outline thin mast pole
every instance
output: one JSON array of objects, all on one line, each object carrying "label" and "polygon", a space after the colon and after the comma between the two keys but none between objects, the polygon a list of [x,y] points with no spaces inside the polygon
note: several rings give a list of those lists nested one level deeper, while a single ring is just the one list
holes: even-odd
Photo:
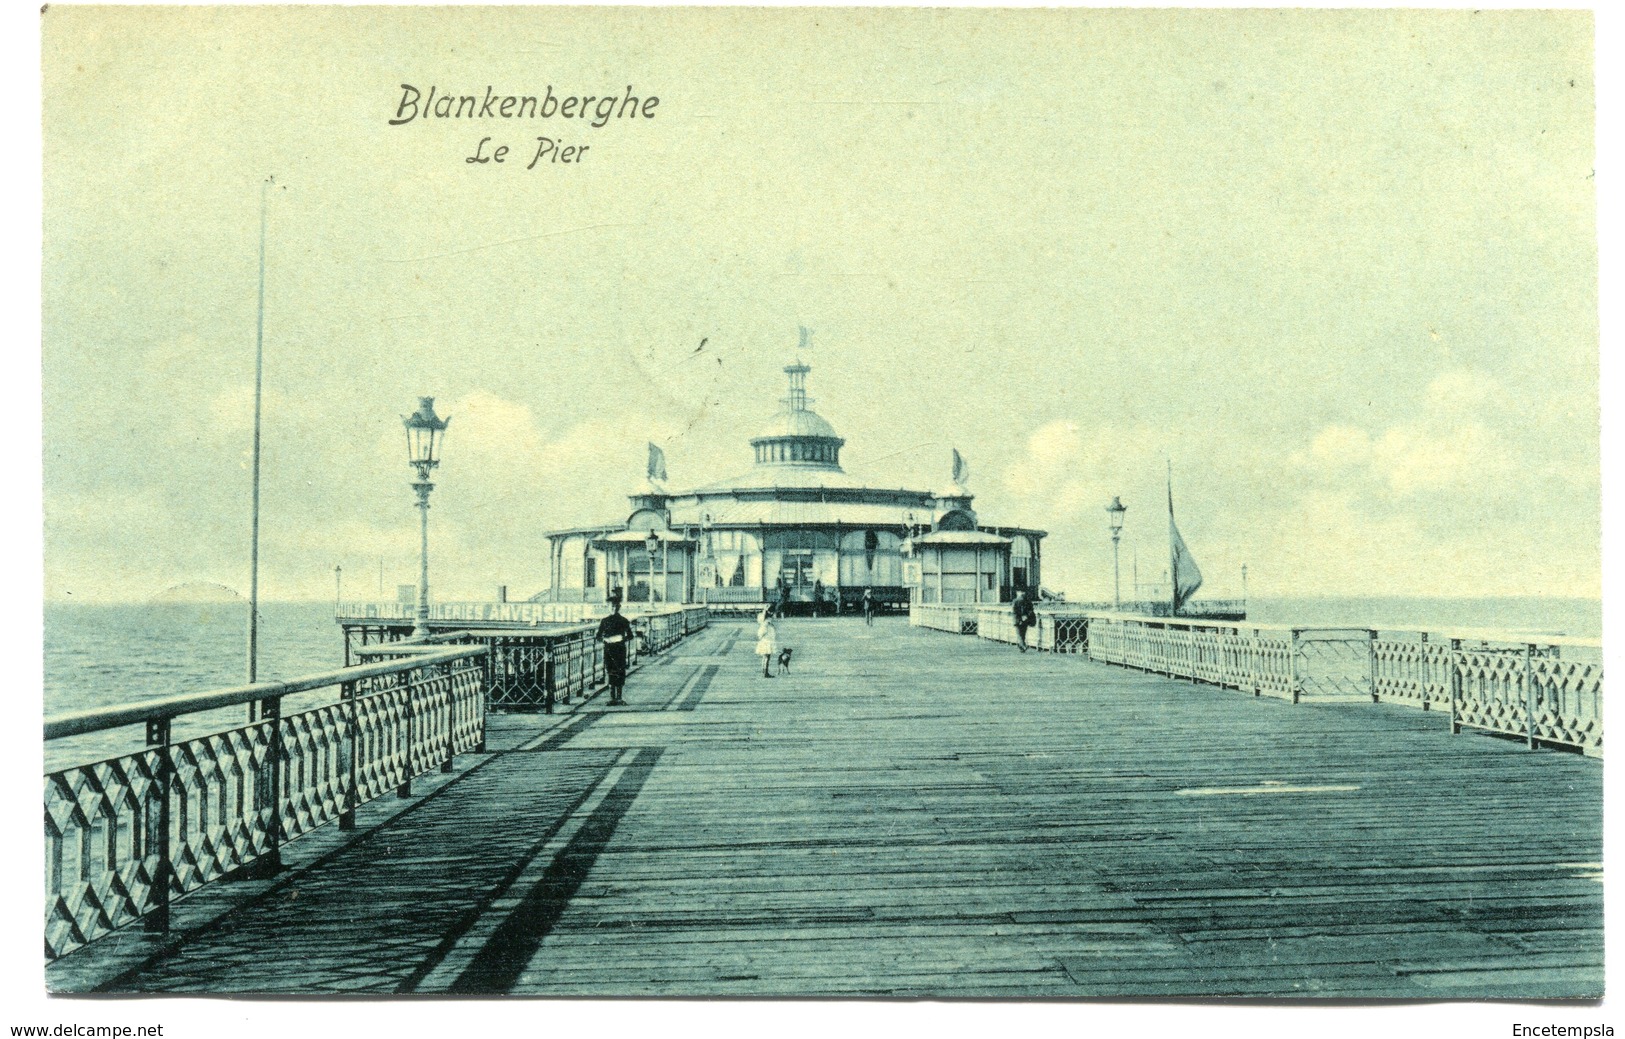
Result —
[{"label": "thin mast pole", "polygon": [[247,640],[247,682],[253,685],[257,680],[258,620],[258,576],[260,507],[261,431],[263,369],[264,289],[265,273],[266,199],[271,177],[262,182],[258,263],[258,303],[256,339],[253,440],[252,451],[252,479],[250,589]]},{"label": "thin mast pole", "polygon": [[1173,541],[1174,529],[1173,503],[1171,493],[1171,457],[1167,462],[1168,511],[1170,524],[1169,531],[1170,563],[1170,616],[1177,616],[1179,604],[1179,594],[1178,589],[1179,583],[1178,560]]}]

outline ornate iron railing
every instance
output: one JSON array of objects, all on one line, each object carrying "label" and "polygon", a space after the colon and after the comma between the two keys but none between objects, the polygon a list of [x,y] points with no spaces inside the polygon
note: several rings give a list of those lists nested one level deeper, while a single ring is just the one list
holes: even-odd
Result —
[{"label": "ornate iron railing", "polygon": [[1088,619],[1084,617],[1052,612],[1041,609],[1036,612],[1039,621],[1037,644],[1040,649],[1051,652],[1080,654],[1088,652]]},{"label": "ornate iron railing", "polygon": [[959,634],[978,634],[978,617],[974,607],[935,603],[911,603],[910,608],[910,624]]},{"label": "ornate iron railing", "polygon": [[[1085,629],[1083,618],[1058,617],[1040,610],[1035,613],[1036,624],[1028,629],[1026,641],[1027,647],[1050,651],[1078,652],[1069,642]],[[997,605],[985,604],[975,608],[975,633],[984,638],[1014,645],[1019,642],[1019,635],[1015,626],[1013,604],[1005,603]],[[1061,637],[1067,648],[1059,648],[1056,643],[1057,630],[1061,632]]]},{"label": "ornate iron railing", "polygon": [[1593,756],[1602,756],[1602,667],[1599,644],[1586,640],[1546,638],[1512,646],[1507,636],[1496,639],[1450,639],[1451,667],[1449,697],[1452,732],[1468,727],[1523,737],[1530,747],[1542,742],[1574,746]]},{"label": "ornate iron railing", "polygon": [[[140,918],[153,931],[168,930],[170,901],[233,872],[275,872],[283,844],[331,821],[353,828],[356,807],[393,789],[406,797],[414,777],[436,767],[449,772],[454,755],[484,748],[485,647],[423,647],[399,658],[299,678],[65,714],[45,721],[46,741],[140,725],[145,729],[145,748],[123,756],[49,772],[44,779],[46,956],[53,959]],[[254,704],[256,721],[196,738],[173,739],[174,721],[182,716],[243,704]],[[284,696],[336,688],[339,701],[283,716]]]},{"label": "ornate iron railing", "polygon": [[595,638],[597,624],[535,632],[511,629],[472,629],[442,633],[429,639],[384,644],[355,650],[359,659],[393,658],[422,651],[426,642],[470,644],[486,647],[486,683],[488,708],[500,711],[542,711],[551,713],[557,703],[569,703],[575,695],[584,695],[604,681],[602,644]]},{"label": "ornate iron railing", "polygon": [[[992,640],[1015,644],[1017,639],[1012,604],[969,606],[914,602],[910,607],[910,623],[915,626],[963,634],[977,634]],[[1029,630],[1028,643],[1030,647],[1052,652],[1081,653],[1086,650],[1088,626],[1086,617],[1065,611],[1057,612],[1040,607],[1036,612],[1038,624]]]},{"label": "ornate iron railing", "polygon": [[[1602,754],[1602,670],[1600,641],[1551,636],[1406,631],[1217,622],[1096,612],[1084,616],[1039,608],[1037,647],[1054,652],[1086,652],[1093,660],[1289,700],[1396,702],[1427,710],[1449,707],[1453,733],[1465,727],[1521,736],[1532,746],[1543,743],[1574,747],[1599,758]],[[909,614],[913,625],[1010,642],[1016,638],[1009,605],[973,607],[914,603]]]},{"label": "ornate iron railing", "polygon": [[[985,605],[972,608],[962,608],[965,613],[974,615],[976,624],[975,633],[984,638],[1009,644],[1016,644],[1018,640],[1012,608],[1008,603],[1001,606],[993,605]],[[1036,632],[1029,632],[1029,646],[1036,640]]]},{"label": "ornate iron railing", "polygon": [[1402,703],[1425,710],[1449,707],[1452,689],[1455,647],[1449,639],[1436,639],[1428,632],[1381,634],[1371,642],[1371,693],[1373,700]]},{"label": "ornate iron railing", "polygon": [[[483,645],[489,650],[487,683],[489,708],[496,710],[552,712],[557,704],[567,704],[605,682],[603,644],[596,639],[597,623],[541,630],[476,628],[444,632],[427,638],[362,647],[353,651],[359,659],[392,658],[421,651],[426,644],[451,642]],[[671,607],[657,613],[630,617],[635,637],[630,648],[630,665],[640,657],[661,652],[685,637],[708,626],[710,613],[704,606]]]},{"label": "ornate iron railing", "polygon": [[690,605],[682,608],[684,634],[691,634],[702,630],[708,626],[710,618],[710,612],[707,606],[703,605],[695,606]]},{"label": "ornate iron railing", "polygon": [[1575,747],[1595,757],[1602,755],[1602,670],[1599,641],[1546,636],[1533,639],[1504,634],[1478,638],[1451,637],[1449,633],[1252,625],[1243,626],[1099,615],[1089,618],[1089,656],[1105,662],[1291,699],[1391,701],[1430,709],[1449,706],[1452,732],[1469,727],[1524,737],[1531,747],[1541,742]]}]

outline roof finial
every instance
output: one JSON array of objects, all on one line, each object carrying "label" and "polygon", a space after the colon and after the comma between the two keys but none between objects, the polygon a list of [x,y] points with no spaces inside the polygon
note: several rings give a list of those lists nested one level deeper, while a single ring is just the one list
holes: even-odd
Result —
[{"label": "roof finial", "polygon": [[805,377],[811,368],[799,359],[800,351],[810,347],[811,330],[803,326],[798,326],[799,332],[798,356],[795,362],[784,369],[789,378],[789,396],[782,401],[792,411],[806,411],[810,402],[806,394],[805,385]]}]

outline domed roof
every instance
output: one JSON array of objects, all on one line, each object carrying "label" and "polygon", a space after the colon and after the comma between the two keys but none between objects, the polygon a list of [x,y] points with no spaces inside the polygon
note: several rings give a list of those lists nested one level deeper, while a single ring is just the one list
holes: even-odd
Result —
[{"label": "domed roof", "polygon": [[810,410],[790,408],[779,412],[771,418],[764,428],[754,437],[752,441],[790,437],[811,437],[839,439],[837,432],[825,419]]}]

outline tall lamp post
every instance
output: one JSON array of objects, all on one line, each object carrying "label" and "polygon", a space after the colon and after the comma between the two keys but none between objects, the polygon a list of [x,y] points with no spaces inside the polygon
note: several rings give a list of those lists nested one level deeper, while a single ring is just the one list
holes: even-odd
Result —
[{"label": "tall lamp post", "polygon": [[438,451],[442,445],[449,418],[443,419],[435,414],[432,397],[422,397],[417,412],[401,418],[406,432],[410,465],[416,470],[417,480],[411,484],[417,495],[417,504],[420,511],[420,580],[414,637],[429,634],[427,513],[429,508],[429,496],[434,486],[428,477],[439,464]]},{"label": "tall lamp post", "polygon": [[1121,502],[1119,496],[1114,496],[1113,502],[1105,508],[1109,515],[1114,557],[1114,610],[1121,610],[1120,589],[1119,545],[1126,507]]},{"label": "tall lamp post", "polygon": [[649,595],[648,599],[651,609],[655,601],[655,583],[654,579],[656,554],[660,546],[660,540],[653,529],[651,529],[645,542],[649,563]]}]

